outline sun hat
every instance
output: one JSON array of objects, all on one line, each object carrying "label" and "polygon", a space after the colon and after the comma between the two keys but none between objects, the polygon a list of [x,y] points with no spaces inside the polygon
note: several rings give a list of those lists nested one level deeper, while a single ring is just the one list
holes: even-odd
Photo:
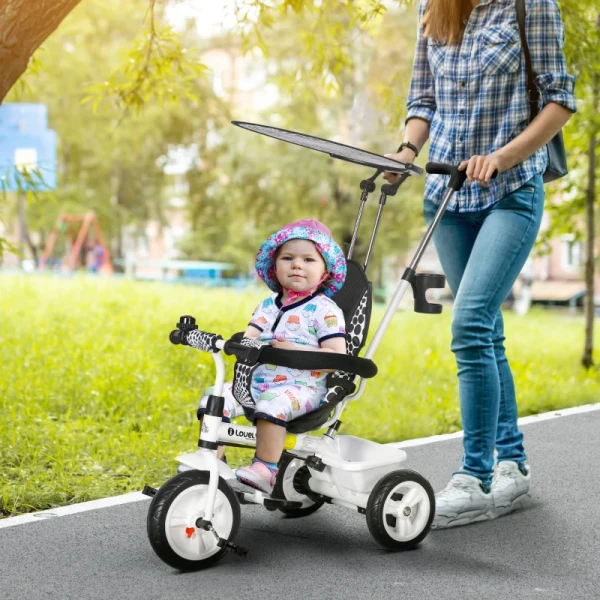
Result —
[{"label": "sun hat", "polygon": [[322,291],[326,296],[332,297],[342,288],[346,275],[346,260],[340,247],[333,239],[330,231],[322,222],[312,219],[304,219],[287,224],[264,241],[257,254],[255,265],[257,273],[270,289],[277,292],[282,289],[276,277],[275,270],[275,255],[278,248],[288,241],[294,239],[302,239],[312,241],[324,260],[330,277],[327,287]]}]

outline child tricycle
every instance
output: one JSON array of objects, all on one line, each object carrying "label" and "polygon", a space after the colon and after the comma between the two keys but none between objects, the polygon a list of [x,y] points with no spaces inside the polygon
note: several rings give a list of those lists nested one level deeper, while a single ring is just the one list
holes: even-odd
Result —
[{"label": "child tricycle", "polygon": [[[338,158],[378,168],[373,176],[361,182],[362,196],[346,260],[347,272],[342,286],[332,299],[344,311],[346,354],[278,349],[260,341],[237,334],[227,340],[216,334],[200,331],[193,316],[182,316],[170,336],[170,342],[192,347],[213,354],[216,371],[215,383],[202,416],[197,452],[176,456],[182,469],[158,489],[146,487],[143,492],[152,497],[147,519],[148,536],[155,553],[168,565],[181,570],[199,570],[217,562],[228,551],[245,556],[248,550],[235,542],[241,518],[241,504],[260,504],[270,511],[279,511],[288,517],[306,517],[327,503],[346,507],[365,515],[368,528],[375,542],[389,551],[407,550],[416,546],[427,536],[434,516],[435,502],[432,486],[421,474],[401,467],[408,455],[401,449],[348,435],[338,434],[341,415],[347,403],[358,399],[364,391],[366,380],[375,376],[377,369],[372,358],[408,287],[412,286],[415,312],[439,314],[443,306],[427,302],[427,289],[445,287],[444,275],[416,273],[416,268],[451,197],[464,184],[465,174],[452,165],[427,163],[426,172],[450,175],[448,191],[401,280],[363,357],[358,355],[367,340],[372,304],[372,290],[366,271],[387,196],[393,196],[408,176],[422,174],[423,170],[416,165],[399,163],[380,156],[317,138],[259,125],[235,123],[241,127],[328,153]],[[219,445],[256,448],[256,427],[225,421],[223,392],[225,372],[223,353],[236,357],[232,394],[244,407],[251,406],[250,381],[256,365],[278,365],[293,370],[328,370],[326,396],[319,407],[288,422],[284,448],[271,494],[240,483],[232,469],[216,456]],[[351,260],[366,200],[375,187],[374,181],[384,170],[402,174],[396,184],[382,184],[378,210],[364,265]],[[321,436],[310,433],[325,429]]]}]

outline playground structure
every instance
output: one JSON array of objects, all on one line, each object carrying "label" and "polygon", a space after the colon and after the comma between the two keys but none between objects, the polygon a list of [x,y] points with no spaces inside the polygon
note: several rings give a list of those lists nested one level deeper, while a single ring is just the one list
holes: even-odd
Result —
[{"label": "playground structure", "polygon": [[91,240],[95,241],[96,246],[100,246],[102,250],[100,264],[94,267],[99,273],[108,274],[113,274],[113,266],[108,249],[104,243],[99,223],[96,216],[92,211],[84,215],[76,215],[64,214],[60,215],[45,247],[43,255],[38,266],[38,270],[43,270],[47,268],[51,254],[60,233],[64,233],[71,245],[67,260],[61,264],[61,270],[68,273],[74,271],[78,266],[86,267],[85,259],[82,259],[82,251],[88,248],[87,242]]}]

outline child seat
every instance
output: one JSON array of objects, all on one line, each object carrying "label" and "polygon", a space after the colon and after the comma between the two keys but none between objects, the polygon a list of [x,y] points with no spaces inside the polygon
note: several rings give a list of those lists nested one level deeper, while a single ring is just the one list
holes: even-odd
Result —
[{"label": "child seat", "polygon": [[[346,278],[343,286],[333,299],[343,312],[346,324],[346,354],[356,357],[364,345],[367,337],[372,307],[372,285],[368,280],[362,266],[353,260],[348,260]],[[325,423],[336,406],[348,395],[353,393],[355,374],[342,371],[337,371],[328,375],[327,380],[328,391],[320,407],[316,410],[296,418],[288,423],[287,432],[297,434],[318,429]],[[232,392],[237,401],[245,408],[246,416],[251,419],[253,415],[252,409],[247,408],[251,401],[251,374],[254,367],[237,360],[235,365]],[[252,340],[244,339],[245,343],[251,344]]]}]

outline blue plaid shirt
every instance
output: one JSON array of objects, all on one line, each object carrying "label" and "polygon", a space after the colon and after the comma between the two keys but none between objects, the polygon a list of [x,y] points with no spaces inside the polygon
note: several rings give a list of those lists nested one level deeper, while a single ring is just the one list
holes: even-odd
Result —
[{"label": "blue plaid shirt", "polygon": [[[526,128],[530,120],[525,61],[521,44],[514,0],[481,0],[471,13],[461,44],[442,43],[423,37],[423,28],[419,26],[412,78],[407,106],[408,110],[407,120],[417,117],[430,122],[430,161],[458,164],[474,155],[486,155],[506,145]],[[526,0],[526,35],[542,106],[554,101],[575,113],[574,77],[567,73],[563,51],[564,30],[556,0]],[[453,197],[447,209],[467,212],[483,210],[524,184],[535,175],[546,171],[547,153],[544,146],[526,160],[501,174],[486,187],[468,181]],[[447,176],[427,175],[425,197],[439,205],[447,188]],[[420,0],[419,22],[423,15],[428,0]]]}]

